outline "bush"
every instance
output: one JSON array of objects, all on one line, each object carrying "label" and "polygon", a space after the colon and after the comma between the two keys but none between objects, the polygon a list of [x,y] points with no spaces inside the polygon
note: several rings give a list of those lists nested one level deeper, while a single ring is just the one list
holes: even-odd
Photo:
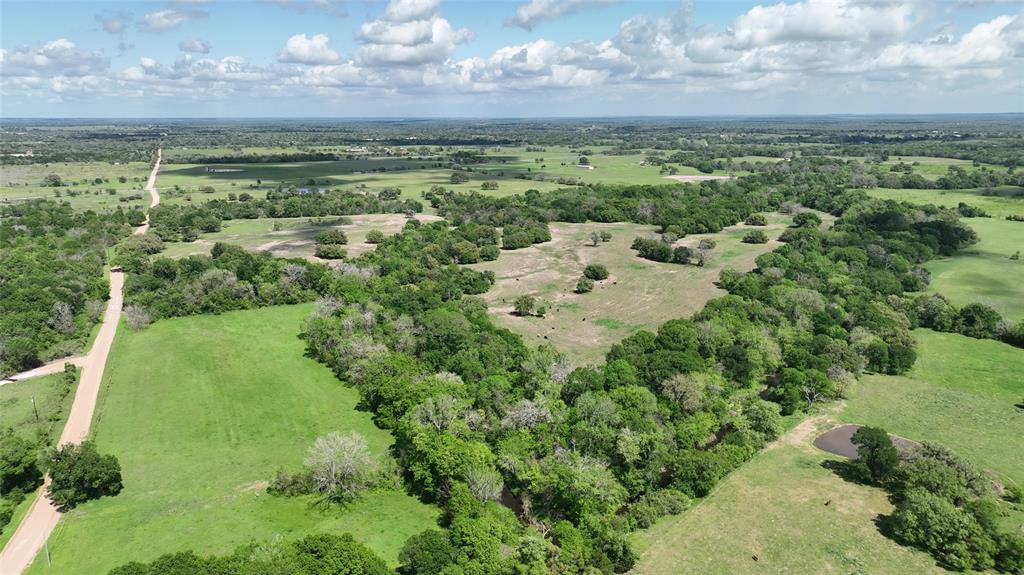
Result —
[{"label": "bush", "polygon": [[749,226],[766,226],[767,222],[766,217],[762,214],[752,214],[745,219],[744,223]]},{"label": "bush", "polygon": [[151,315],[147,309],[137,305],[129,305],[124,308],[125,323],[131,330],[141,330],[148,326],[152,321]]},{"label": "bush", "polygon": [[606,279],[609,275],[607,268],[602,264],[591,264],[586,266],[583,273],[586,278],[597,281]]},{"label": "bush", "polygon": [[594,286],[594,281],[590,278],[582,275],[579,279],[576,285],[575,290],[576,293],[587,293],[592,291]]},{"label": "bush", "polygon": [[994,565],[993,556],[997,550],[994,542],[972,515],[958,508],[948,500],[918,488],[907,493],[905,499],[898,504],[891,519],[891,530],[894,537],[903,543],[920,548],[930,553],[942,562],[957,570],[986,570]]},{"label": "bush", "polygon": [[343,246],[336,244],[321,244],[316,246],[314,255],[319,258],[326,259],[344,259],[347,255],[347,251]]},{"label": "bush", "polygon": [[343,245],[348,243],[347,236],[343,230],[337,229],[332,229],[321,233],[317,235],[316,240],[317,245]]},{"label": "bush", "polygon": [[753,244],[763,244],[768,242],[768,237],[763,231],[759,230],[754,230],[746,233],[743,237],[741,241],[744,243]]},{"label": "bush", "polygon": [[805,211],[796,215],[793,219],[793,226],[799,228],[816,228],[821,225],[822,221],[818,215],[809,211]]},{"label": "bush", "polygon": [[480,259],[486,261],[494,261],[500,256],[500,249],[496,245],[490,244],[481,247],[479,251]]},{"label": "bush", "polygon": [[50,470],[51,482],[47,489],[49,496],[59,508],[69,509],[89,500],[109,495],[117,495],[122,489],[121,469],[117,458],[112,455],[100,455],[92,441],[85,441],[80,444],[65,444],[53,452]]},{"label": "bush", "polygon": [[700,240],[698,248],[702,250],[707,250],[714,249],[717,245],[715,239],[705,238]]},{"label": "bush", "polygon": [[691,502],[690,498],[683,493],[675,490],[668,489],[649,493],[643,496],[630,506],[627,516],[630,529],[645,529],[653,525],[656,520],[667,515],[676,515],[683,512],[689,507]]},{"label": "bush", "polygon": [[0,496],[10,497],[13,492],[26,493],[35,489],[42,481],[42,474],[37,465],[37,453],[35,445],[31,442],[15,434],[13,430],[9,428],[0,434]]},{"label": "bush", "polygon": [[527,316],[532,314],[536,303],[535,297],[528,295],[523,295],[518,297],[517,297],[514,303],[514,313],[519,316]]},{"label": "bush", "polygon": [[371,244],[377,244],[381,243],[386,240],[385,235],[382,231],[374,229],[369,231],[366,237],[365,242]]}]

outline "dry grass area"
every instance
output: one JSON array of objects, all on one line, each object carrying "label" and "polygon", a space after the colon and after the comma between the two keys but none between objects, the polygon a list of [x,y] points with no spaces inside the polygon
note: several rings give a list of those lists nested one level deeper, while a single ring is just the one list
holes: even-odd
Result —
[{"label": "dry grass area", "polygon": [[[241,220],[225,221],[220,232],[204,234],[196,241],[187,243],[169,243],[164,254],[170,257],[182,257],[190,255],[207,254],[216,242],[225,242],[240,245],[251,250],[266,250],[278,257],[302,257],[314,260],[315,238],[321,232],[336,228],[345,231],[349,241],[346,247],[350,257],[355,257],[366,251],[374,249],[374,245],[365,243],[367,232],[377,229],[388,235],[400,232],[407,220],[402,214],[365,214],[345,217],[351,220],[350,224],[337,224],[338,217],[325,217],[318,221],[307,218],[290,218]],[[434,221],[442,218],[432,215],[418,214],[416,218],[424,222]]]},{"label": "dry grass area", "polygon": [[725,180],[734,179],[734,176],[712,175],[671,175],[664,178],[679,182],[686,183],[706,181],[717,180]]},{"label": "dry grass area", "polygon": [[[552,241],[516,251],[503,251],[498,260],[474,265],[474,269],[488,269],[496,274],[496,285],[483,296],[489,302],[492,315],[498,323],[523,335],[529,344],[551,343],[578,364],[599,362],[610,346],[639,329],[653,329],[667,320],[691,315],[701,309],[707,300],[725,294],[715,284],[722,268],[729,267],[744,271],[754,268],[756,257],[779,246],[775,240],[759,245],[744,244],[740,240],[749,228],[743,225],[732,226],[718,233],[687,236],[677,244],[695,247],[702,238],[713,238],[717,243],[706,266],[699,267],[649,261],[639,258],[630,246],[635,237],[655,234],[653,227],[627,223],[599,224],[551,223]],[[603,263],[611,273],[608,279],[598,282],[591,293],[575,294],[574,288],[585,266],[592,263]],[[545,317],[518,317],[511,314],[514,298],[524,294],[534,295],[548,309]],[[774,239],[790,221],[787,216],[768,214],[769,226],[762,228]],[[612,240],[592,247],[588,237],[594,230],[611,232]]]}]

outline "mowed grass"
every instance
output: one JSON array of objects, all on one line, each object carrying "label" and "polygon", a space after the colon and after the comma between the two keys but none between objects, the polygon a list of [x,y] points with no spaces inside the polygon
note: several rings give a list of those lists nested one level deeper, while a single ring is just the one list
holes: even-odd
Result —
[{"label": "mowed grass", "polygon": [[[74,385],[66,395],[61,393],[63,374],[54,374],[0,385],[0,431],[11,427],[17,435],[33,441],[42,434],[51,438],[51,444],[56,442],[67,419],[75,391]],[[16,507],[11,520],[0,533],[0,549],[2,549],[16,529],[32,502],[34,494],[28,494],[24,500]]]},{"label": "mowed grass", "polygon": [[150,560],[164,553],[192,549],[200,553],[223,553],[249,542],[296,538],[312,532],[348,532],[393,564],[405,539],[436,524],[438,511],[399,491],[372,492],[347,507],[318,508],[310,498],[273,497],[265,492],[267,481],[280,469],[297,469],[314,437],[334,431],[363,433],[374,453],[383,454],[392,442],[390,435],[374,426],[368,413],[355,411],[357,391],[343,386],[327,368],[303,356],[304,345],[297,335],[312,305],[301,305],[163,320],[138,333],[120,329],[108,362],[93,430],[100,451],[117,455],[123,468],[124,490],[119,496],[88,502],[66,515],[49,541],[54,569],[47,570],[45,558],[38,557],[29,572],[99,574],[130,560]]},{"label": "mowed grass", "polygon": [[999,311],[1004,318],[1015,321],[1024,320],[1024,259],[1010,260],[1011,255],[1024,250],[1024,223],[995,218],[970,218],[962,220],[975,230],[979,237],[979,241],[954,256],[930,261],[924,266],[932,273],[932,281],[928,291],[942,293],[958,306],[976,302],[988,305]]},{"label": "mowed grass", "polygon": [[[219,232],[202,234],[198,240],[191,242],[169,242],[161,256],[176,258],[190,255],[209,254],[215,242],[226,242],[238,245],[250,250],[267,250],[279,257],[296,257],[313,258],[315,250],[315,239],[318,234],[331,229],[342,229],[349,240],[346,248],[349,256],[354,257],[366,251],[374,249],[374,245],[365,243],[367,233],[372,230],[378,230],[388,235],[400,232],[408,220],[401,214],[365,214],[345,217],[352,221],[348,224],[339,224],[339,217],[309,218],[268,218],[224,221]],[[437,216],[418,214],[415,218],[425,222],[439,220]]]},{"label": "mowed grass", "polygon": [[815,436],[841,422],[881,426],[891,432],[914,440],[938,442],[1009,481],[1024,483],[1024,461],[1020,456],[1024,434],[1024,421],[1015,405],[1024,395],[1024,351],[994,341],[976,340],[959,335],[917,330],[919,360],[907,377],[865,376],[843,403],[826,408],[826,413],[808,420],[725,479],[713,493],[684,514],[664,519],[648,530],[636,532],[631,538],[642,555],[633,572],[639,575],[701,573],[852,573],[898,575],[906,573],[947,573],[925,553],[897,544],[877,531],[876,517],[891,513],[892,507],[883,490],[848,482],[822,466],[824,461],[841,459],[812,447]]},{"label": "mowed grass", "polygon": [[[688,316],[700,310],[708,300],[724,294],[715,284],[722,268],[729,267],[745,271],[753,268],[756,257],[779,246],[774,239],[766,244],[745,244],[740,241],[749,228],[743,225],[729,227],[719,233],[687,236],[677,244],[696,247],[702,238],[713,238],[718,243],[705,267],[654,262],[640,258],[630,247],[635,237],[654,234],[654,227],[628,223],[602,224],[550,223],[552,241],[513,251],[503,251],[497,261],[473,264],[474,269],[494,271],[497,284],[483,296],[488,302],[492,315],[498,323],[524,336],[531,346],[549,342],[577,363],[597,363],[614,343],[641,329],[654,329],[668,319]],[[609,270],[610,278],[596,283],[593,291],[584,295],[573,292],[586,264],[603,263]],[[546,317],[518,317],[511,314],[515,298],[523,294],[534,295],[546,309]],[[790,219],[778,214],[768,214],[770,225],[765,229],[771,239],[777,237]],[[594,246],[588,240],[592,231],[610,231],[612,241]]]},{"label": "mowed grass", "polygon": [[920,205],[931,204],[941,207],[954,209],[962,202],[982,209],[995,218],[1003,218],[1008,215],[1024,215],[1024,188],[1013,186],[1001,186],[990,189],[953,190],[931,189],[901,189],[875,188],[867,190],[870,195],[880,198],[907,202]]},{"label": "mowed grass", "polygon": [[995,171],[1004,172],[1008,169],[1004,166],[982,163],[975,167],[972,160],[922,156],[891,156],[888,160],[882,162],[882,166],[892,166],[900,163],[911,164],[914,172],[928,179],[935,179],[948,174],[950,166],[956,166],[968,172],[974,171],[983,167]]},{"label": "mowed grass", "polygon": [[842,422],[882,426],[891,432],[914,440],[940,443],[1009,481],[1024,486],[1024,415],[1015,405],[1024,399],[1024,350],[991,340],[979,340],[956,334],[939,333],[928,330],[915,330],[919,356],[912,371],[903,377],[867,376],[852,392],[839,416]]},{"label": "mowed grass", "polygon": [[[46,164],[13,165],[3,166],[0,176],[0,202],[10,203],[40,198],[69,202],[76,209],[90,209],[100,212],[113,210],[120,206],[124,208],[148,206],[149,196],[143,190],[151,168],[148,163],[138,162],[115,164],[96,162],[63,162]],[[59,187],[42,187],[43,179],[50,174],[58,174],[65,183],[74,185]],[[141,193],[142,198],[124,201],[120,199]],[[97,178],[109,180],[98,184],[92,182]],[[120,175],[128,180],[123,184],[117,180]],[[107,193],[109,189],[115,190],[114,194]]]}]

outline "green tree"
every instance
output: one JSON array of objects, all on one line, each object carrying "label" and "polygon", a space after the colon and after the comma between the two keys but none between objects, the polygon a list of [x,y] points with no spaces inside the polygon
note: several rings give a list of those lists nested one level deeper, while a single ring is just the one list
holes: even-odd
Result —
[{"label": "green tree", "polygon": [[899,454],[887,432],[882,428],[864,426],[858,429],[851,438],[852,443],[857,446],[858,458],[856,463],[862,470],[866,471],[866,479],[877,484],[883,483],[890,478],[899,465]]},{"label": "green tree", "polygon": [[528,295],[521,295],[514,300],[514,313],[519,316],[527,316],[533,313],[536,302],[535,297]]},{"label": "green tree", "polygon": [[609,275],[607,268],[602,264],[590,264],[585,267],[584,272],[584,276],[596,281],[606,279]]},{"label": "green tree", "polygon": [[92,441],[85,441],[80,444],[65,444],[52,453],[50,470],[51,482],[48,487],[48,495],[60,508],[69,509],[85,501],[109,495],[117,495],[122,489],[121,469],[117,458],[112,455],[100,455]]}]

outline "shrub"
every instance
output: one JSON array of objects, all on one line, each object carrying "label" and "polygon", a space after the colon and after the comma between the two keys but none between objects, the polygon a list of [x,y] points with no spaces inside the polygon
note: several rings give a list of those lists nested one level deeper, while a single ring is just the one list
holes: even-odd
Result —
[{"label": "shrub", "polygon": [[83,502],[108,495],[117,495],[122,489],[121,469],[117,458],[112,455],[100,455],[92,441],[85,441],[80,444],[65,444],[53,452],[50,470],[51,482],[47,489],[49,496],[59,508],[70,509]]},{"label": "shrub", "polygon": [[585,277],[594,280],[605,280],[609,275],[607,268],[602,264],[591,264],[586,266],[583,273]]},{"label": "shrub", "polygon": [[0,434],[0,496],[10,497],[13,492],[26,493],[36,488],[42,482],[42,474],[37,465],[37,452],[33,443],[15,434],[12,429],[8,429]]},{"label": "shrub", "polygon": [[532,314],[536,303],[535,297],[528,295],[522,295],[517,297],[514,303],[514,313],[519,316],[527,316]]},{"label": "shrub", "polygon": [[612,236],[611,232],[607,231],[601,231],[600,234],[600,238],[602,242],[607,242],[611,240]]},{"label": "shrub", "polygon": [[374,229],[369,231],[366,237],[365,242],[371,244],[377,244],[381,243],[386,240],[385,235],[382,231]]},{"label": "shrub", "polygon": [[762,214],[752,214],[746,218],[744,223],[749,226],[766,226],[767,222],[766,217]]},{"label": "shrub", "polygon": [[135,305],[129,305],[124,308],[125,323],[131,330],[141,330],[148,326],[152,321],[151,315],[147,309],[141,306]]},{"label": "shrub", "polygon": [[816,228],[821,225],[822,221],[818,215],[809,211],[804,211],[793,217],[793,226],[799,228]]},{"label": "shrub", "polygon": [[891,530],[894,537],[903,543],[926,550],[944,563],[957,570],[984,570],[994,566],[993,555],[996,551],[995,543],[971,514],[958,508],[948,500],[920,489],[916,489],[907,493],[905,499],[898,503],[891,521]]},{"label": "shrub", "polygon": [[347,255],[347,251],[343,246],[336,244],[321,244],[316,246],[314,255],[319,258],[326,259],[344,259]]},{"label": "shrub", "polygon": [[342,245],[347,244],[348,241],[347,236],[343,230],[338,229],[334,229],[319,233],[316,238],[316,243],[319,245]]},{"label": "shrub", "polygon": [[698,248],[702,250],[707,250],[714,249],[717,245],[715,239],[705,238],[700,240]]},{"label": "shrub", "polygon": [[496,245],[490,244],[482,247],[479,249],[480,259],[487,261],[494,261],[500,256],[500,249]]},{"label": "shrub", "polygon": [[744,243],[753,244],[763,244],[768,242],[768,237],[763,231],[759,230],[754,230],[746,233],[743,237],[741,241]]},{"label": "shrub", "polygon": [[590,278],[585,276],[581,276],[576,284],[575,291],[577,293],[587,293],[593,290],[594,285],[594,281]]}]

